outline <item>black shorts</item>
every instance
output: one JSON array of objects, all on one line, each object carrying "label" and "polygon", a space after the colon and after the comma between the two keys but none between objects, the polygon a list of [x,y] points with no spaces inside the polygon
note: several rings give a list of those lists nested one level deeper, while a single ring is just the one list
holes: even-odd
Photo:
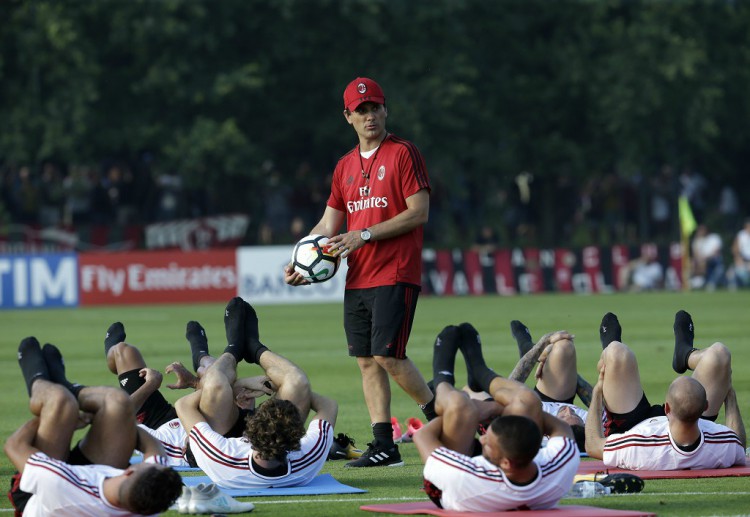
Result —
[{"label": "black shorts", "polygon": [[[155,391],[147,398],[142,407],[137,409],[136,415],[138,423],[140,423],[151,429],[156,429],[165,423],[177,418],[176,409],[165,399],[159,390]],[[135,369],[118,375],[119,385],[130,395],[131,395],[146,382],[139,374],[140,369]]]},{"label": "black shorts", "polygon": [[642,398],[636,407],[630,412],[623,414],[614,413],[607,410],[604,425],[604,432],[605,436],[609,436],[613,434],[620,434],[626,432],[639,423],[650,418],[665,416],[664,405],[651,405],[644,393]]},{"label": "black shorts", "polygon": [[344,304],[344,324],[350,356],[359,357],[381,356],[406,359],[406,348],[411,331],[420,290],[419,286],[408,284],[398,284],[364,289],[351,289],[345,291]]},{"label": "black shorts", "polygon": [[549,402],[562,403],[573,404],[575,399],[575,395],[569,399],[563,400],[557,400],[552,398],[542,393],[535,385],[534,390],[539,396],[543,402]]}]

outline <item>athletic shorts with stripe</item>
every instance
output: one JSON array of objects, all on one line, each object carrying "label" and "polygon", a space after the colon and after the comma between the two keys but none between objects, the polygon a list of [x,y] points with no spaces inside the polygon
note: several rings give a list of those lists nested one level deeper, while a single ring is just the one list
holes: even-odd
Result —
[{"label": "athletic shorts with stripe", "polygon": [[185,457],[185,451],[187,444],[187,435],[178,417],[163,424],[156,429],[152,429],[142,424],[138,425],[161,443],[165,451],[169,466],[174,467],[190,467],[188,461]]},{"label": "athletic shorts with stripe", "polygon": [[333,428],[329,422],[319,419],[315,419],[310,422],[306,433],[302,438],[299,450],[289,452],[287,456],[287,473],[277,477],[268,477],[255,472],[251,464],[252,445],[245,438],[227,438],[213,431],[206,422],[198,422],[189,433],[190,448],[197,464],[213,482],[224,487],[238,489],[300,486],[308,483],[320,472],[326,461],[333,439]]},{"label": "athletic shorts with stripe", "polygon": [[345,291],[344,302],[344,324],[350,356],[359,357],[379,356],[406,359],[406,348],[414,319],[420,288],[409,283],[361,289],[349,289]]}]

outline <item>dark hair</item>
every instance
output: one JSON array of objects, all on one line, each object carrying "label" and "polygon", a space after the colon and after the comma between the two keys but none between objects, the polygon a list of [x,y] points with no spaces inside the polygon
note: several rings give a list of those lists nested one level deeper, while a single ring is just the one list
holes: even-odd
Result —
[{"label": "dark hair", "polygon": [[172,468],[164,468],[154,464],[153,468],[142,468],[136,473],[131,485],[126,501],[129,510],[135,513],[143,515],[151,515],[164,512],[174,503],[181,494],[183,485],[181,476]]},{"label": "dark hair", "polygon": [[580,452],[586,452],[585,443],[585,427],[581,425],[571,425],[571,426],[576,443]]},{"label": "dark hair", "polygon": [[542,440],[542,434],[536,423],[527,417],[515,415],[497,417],[491,424],[491,430],[498,438],[498,442],[504,455],[518,467],[522,467],[530,463],[538,453]]},{"label": "dark hair", "polygon": [[300,442],[305,433],[304,425],[298,408],[291,402],[283,399],[271,398],[260,405],[254,415],[248,416],[244,435],[249,441],[262,459],[283,461],[286,457],[287,453],[300,448]]}]

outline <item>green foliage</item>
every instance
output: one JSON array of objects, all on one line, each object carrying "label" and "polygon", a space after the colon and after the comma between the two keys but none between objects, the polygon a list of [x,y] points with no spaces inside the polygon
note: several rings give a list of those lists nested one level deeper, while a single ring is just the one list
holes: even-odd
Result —
[{"label": "green foliage", "polygon": [[200,186],[226,178],[244,178],[246,189],[259,186],[259,164],[271,160],[289,174],[304,160],[320,171],[330,171],[336,159],[352,146],[353,136],[341,120],[343,86],[356,75],[373,75],[387,88],[391,130],[416,142],[426,156],[433,177],[450,189],[461,189],[454,176],[461,175],[478,184],[493,176],[502,184],[524,169],[542,179],[564,173],[579,177],[614,169],[633,175],[656,170],[664,162],[678,167],[691,162],[717,178],[748,185],[737,173],[747,163],[750,73],[750,3],[695,0],[678,2],[563,0],[454,1],[322,0],[242,0],[33,1],[0,3],[0,118],[7,129],[0,133],[0,159],[29,163],[50,157],[75,162],[87,162],[149,150],[157,156],[159,167],[183,172],[189,184]]},{"label": "green foliage", "polygon": [[[579,372],[590,381],[596,380],[596,363],[601,352],[597,328],[605,311],[617,314],[623,327],[623,339],[636,353],[646,393],[654,404],[661,400],[675,374],[671,368],[674,313],[683,308],[692,314],[695,324],[696,346],[703,347],[720,340],[732,350],[733,382],[746,423],[750,410],[750,352],[746,321],[750,292],[716,292],[712,293],[658,293],[634,295],[545,295],[502,297],[425,297],[420,301],[409,345],[409,355],[425,376],[430,376],[432,348],[436,334],[446,325],[469,321],[481,332],[485,359],[497,372],[509,372],[517,360],[517,350],[509,329],[509,320],[518,319],[528,325],[535,339],[547,331],[566,329],[575,334]],[[213,353],[223,350],[223,304],[187,304],[179,305],[17,311],[0,313],[4,339],[0,363],[0,390],[4,395],[0,403],[0,434],[4,439],[28,418],[28,398],[16,360],[16,348],[22,338],[33,334],[43,343],[54,342],[64,354],[69,379],[89,385],[117,385],[117,380],[106,368],[103,351],[103,333],[112,321],[123,321],[129,342],[139,347],[149,365],[160,370],[177,358],[190,365],[189,349],[184,337],[186,321],[197,320],[205,327]],[[293,360],[309,374],[314,389],[337,400],[340,407],[336,430],[351,435],[362,448],[371,440],[371,430],[361,390],[361,380],[355,361],[347,356],[339,304],[257,307],[264,344]],[[420,460],[413,445],[405,444],[400,447],[406,467],[383,469],[345,469],[340,461],[326,463],[325,470],[344,483],[367,489],[367,494],[277,498],[250,498],[258,507],[256,511],[278,515],[348,516],[359,513],[359,505],[424,500]],[[586,500],[563,500],[563,504],[581,504],[656,513],[661,516],[739,515],[747,513],[747,478],[648,480],[642,494]],[[393,385],[392,413],[401,420],[422,414],[409,397]],[[12,471],[6,456],[0,454],[0,485],[7,487]],[[464,363],[459,353],[456,366],[457,384],[465,382]],[[240,375],[257,375],[257,367],[242,363]],[[185,393],[161,389],[171,403]],[[7,498],[0,499],[0,509],[10,507]],[[164,385],[172,381],[166,375]]]}]

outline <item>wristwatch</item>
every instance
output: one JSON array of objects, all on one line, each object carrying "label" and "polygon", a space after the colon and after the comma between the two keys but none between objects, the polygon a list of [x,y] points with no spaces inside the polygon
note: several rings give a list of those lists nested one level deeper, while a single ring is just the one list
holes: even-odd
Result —
[{"label": "wristwatch", "polygon": [[361,230],[360,236],[362,240],[366,243],[370,242],[372,237],[371,233],[368,228]]}]

